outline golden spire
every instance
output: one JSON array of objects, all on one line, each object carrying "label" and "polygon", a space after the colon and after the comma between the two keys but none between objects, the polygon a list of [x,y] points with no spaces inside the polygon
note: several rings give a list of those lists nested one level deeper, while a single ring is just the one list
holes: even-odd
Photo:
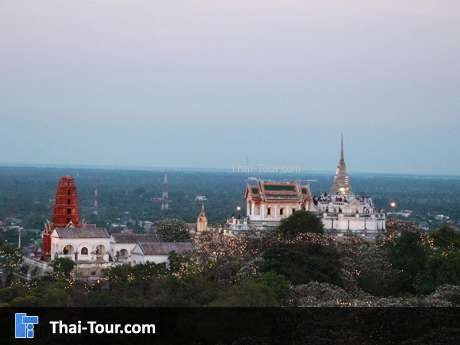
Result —
[{"label": "golden spire", "polygon": [[336,170],[336,174],[334,178],[334,181],[331,187],[331,194],[337,194],[348,195],[352,193],[351,185],[350,182],[344,157],[343,134],[341,135],[340,152],[340,159]]},{"label": "golden spire", "polygon": [[202,208],[201,209],[200,216],[202,216],[206,217],[204,203],[202,203]]},{"label": "golden spire", "polygon": [[343,133],[341,133],[341,144],[340,159],[342,161],[344,161],[344,156],[343,141]]},{"label": "golden spire", "polygon": [[202,207],[199,215],[197,219],[197,223],[196,228],[197,233],[204,232],[208,230],[208,223],[207,216],[206,216],[204,204],[202,204]]}]

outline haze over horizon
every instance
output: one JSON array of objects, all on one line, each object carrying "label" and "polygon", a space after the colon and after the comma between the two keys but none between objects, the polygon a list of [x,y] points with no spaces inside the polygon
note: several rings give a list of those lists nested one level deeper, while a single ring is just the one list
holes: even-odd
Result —
[{"label": "haze over horizon", "polygon": [[460,44],[460,1],[414,0],[401,1],[331,0],[319,3],[314,1],[236,0],[223,2],[190,0],[168,2],[105,0],[81,2],[6,0],[0,5],[0,163],[25,164],[215,168],[230,168],[249,157],[251,163],[272,166],[299,166],[312,171],[334,171],[338,159],[340,132],[345,135],[345,157],[350,173],[365,172],[460,175],[460,161],[455,151],[460,145]]}]

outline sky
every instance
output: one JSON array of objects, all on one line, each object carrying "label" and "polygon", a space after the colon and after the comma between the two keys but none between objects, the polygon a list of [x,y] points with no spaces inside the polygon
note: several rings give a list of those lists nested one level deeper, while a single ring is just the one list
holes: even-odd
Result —
[{"label": "sky", "polygon": [[456,0],[250,0],[118,0],[78,1],[42,0],[38,1],[0,0],[0,164],[26,164],[226,168],[247,161],[268,166],[298,166],[307,170],[333,172],[338,160],[340,133],[344,132],[346,161],[350,172],[410,173],[415,174],[460,174],[460,43],[460,2]]}]

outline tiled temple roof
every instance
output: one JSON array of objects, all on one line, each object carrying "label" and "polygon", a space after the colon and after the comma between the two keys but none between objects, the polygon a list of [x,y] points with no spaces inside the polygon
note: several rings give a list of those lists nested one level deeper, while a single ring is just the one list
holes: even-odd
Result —
[{"label": "tiled temple roof", "polygon": [[70,238],[68,239],[75,238],[110,238],[110,236],[106,229],[100,228],[93,226],[86,226],[88,227],[82,226],[84,227],[78,227],[56,228],[55,230],[59,238]]},{"label": "tiled temple roof", "polygon": [[139,243],[139,246],[142,251],[144,255],[167,255],[172,252],[175,252],[179,254],[192,251],[194,248],[192,242],[151,242],[147,243]]},{"label": "tiled temple roof", "polygon": [[310,191],[308,186],[303,186],[296,182],[277,182],[260,180],[255,184],[248,184],[245,193],[245,197],[251,197],[252,200],[259,201],[297,201],[301,202],[311,197]]},{"label": "tiled temple roof", "polygon": [[131,244],[133,244],[141,242],[155,242],[157,241],[156,236],[155,236],[151,234],[112,234],[112,236],[116,243]]}]

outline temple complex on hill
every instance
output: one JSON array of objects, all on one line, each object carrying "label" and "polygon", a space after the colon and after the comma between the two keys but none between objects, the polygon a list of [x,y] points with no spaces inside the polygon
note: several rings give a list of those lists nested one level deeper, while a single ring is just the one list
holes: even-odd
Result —
[{"label": "temple complex on hill", "polygon": [[24,276],[29,280],[51,271],[50,264],[53,260],[60,258],[68,258],[75,262],[75,273],[79,278],[88,280],[97,279],[101,276],[102,270],[116,265],[125,264],[137,265],[150,262],[155,263],[168,263],[169,254],[174,251],[179,254],[191,251],[193,247],[191,242],[160,242],[153,234],[109,234],[107,230],[92,224],[88,224],[81,220],[79,212],[77,190],[74,180],[71,176],[64,176],[60,180],[57,188],[53,212],[52,221],[46,221],[42,236],[42,248],[41,255],[36,258],[25,257],[24,262],[25,269]]},{"label": "temple complex on hill", "polygon": [[279,182],[259,180],[252,181],[247,184],[244,192],[247,208],[245,217],[232,217],[227,223],[225,232],[232,235],[243,234],[249,232],[258,232],[276,228],[283,219],[300,210],[309,211],[317,214],[322,220],[324,228],[328,233],[340,236],[348,234],[353,234],[372,239],[385,232],[385,212],[375,207],[371,198],[361,196],[353,194],[344,157],[343,136],[340,147],[340,157],[335,176],[329,193],[324,193],[318,196],[312,195],[309,186],[296,182]]},{"label": "temple complex on hill", "polygon": [[[353,194],[345,162],[343,140],[342,136],[340,146],[340,158],[330,191],[316,196],[312,194],[309,185],[296,181],[282,182],[253,179],[249,181],[244,190],[244,196],[246,204],[246,216],[239,214],[230,218],[224,226],[214,227],[208,224],[208,219],[203,205],[196,222],[189,231],[198,235],[205,232],[215,230],[231,235],[259,234],[276,228],[282,220],[299,211],[309,211],[319,216],[327,233],[339,236],[355,234],[372,240],[386,231],[386,217],[383,211],[375,207],[371,198]],[[42,233],[43,243],[40,256],[24,258],[26,270],[25,276],[29,279],[42,275],[51,270],[51,261],[60,258],[68,258],[75,262],[75,274],[80,278],[90,280],[99,278],[103,269],[122,264],[168,263],[170,252],[183,253],[193,251],[193,242],[160,242],[157,237],[151,234],[109,234],[107,230],[85,222],[80,217],[77,190],[74,179],[70,176],[64,176],[60,180],[57,188],[52,220],[46,222]],[[163,198],[169,200],[166,186]],[[165,174],[165,185],[168,180]]]}]

